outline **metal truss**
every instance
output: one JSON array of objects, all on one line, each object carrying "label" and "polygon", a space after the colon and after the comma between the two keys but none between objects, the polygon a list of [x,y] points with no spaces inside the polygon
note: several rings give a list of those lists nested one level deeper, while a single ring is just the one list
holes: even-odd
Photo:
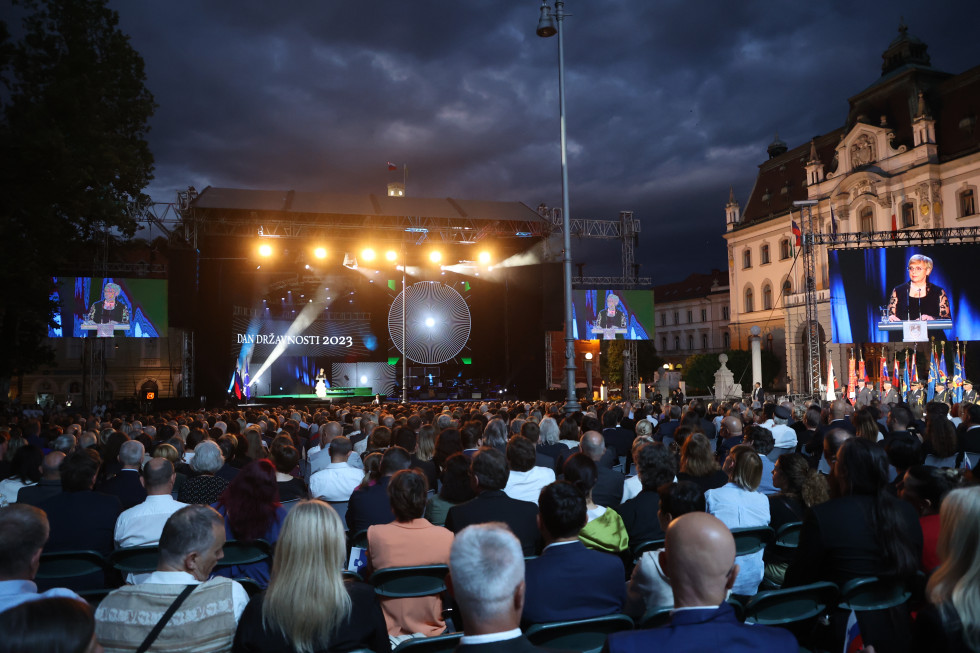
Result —
[{"label": "metal truss", "polygon": [[895,231],[861,232],[851,233],[816,233],[812,234],[814,245],[827,245],[833,248],[900,247],[915,244],[923,245],[960,244],[971,244],[980,240],[980,227],[937,228],[933,229],[906,229]]},{"label": "metal truss", "polygon": [[634,286],[647,286],[652,285],[652,277],[638,277],[630,278],[619,276],[579,276],[572,279],[574,285],[579,286],[601,286],[623,288],[630,288]]}]

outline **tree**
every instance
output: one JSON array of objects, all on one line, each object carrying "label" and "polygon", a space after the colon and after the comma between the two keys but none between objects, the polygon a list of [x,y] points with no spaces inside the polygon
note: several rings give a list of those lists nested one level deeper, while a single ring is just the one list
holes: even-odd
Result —
[{"label": "tree", "polygon": [[101,0],[22,0],[24,37],[12,44],[5,24],[0,29],[0,82],[6,90],[0,112],[0,215],[0,241],[8,245],[0,260],[0,270],[8,282],[0,286],[0,336],[5,344],[0,350],[0,390],[9,387],[10,376],[27,372],[52,359],[43,339],[52,314],[51,277],[61,271],[78,274],[80,263],[95,262],[101,236],[132,237],[137,227],[136,217],[151,201],[143,191],[152,178],[153,159],[146,141],[147,123],[156,106],[145,82],[143,60],[118,28],[118,15]]}]

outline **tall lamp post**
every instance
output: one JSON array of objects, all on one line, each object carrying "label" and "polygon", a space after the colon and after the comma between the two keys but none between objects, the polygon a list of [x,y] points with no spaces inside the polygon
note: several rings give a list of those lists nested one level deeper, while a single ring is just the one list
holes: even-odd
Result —
[{"label": "tall lamp post", "polygon": [[570,229],[570,217],[568,183],[564,80],[564,65],[562,23],[565,16],[563,0],[555,0],[553,14],[548,0],[542,0],[539,22],[536,32],[539,37],[547,38],[557,34],[558,43],[559,97],[560,123],[560,139],[562,187],[563,266],[565,325],[566,415],[580,410],[575,391],[576,368],[574,358],[574,341],[572,329],[573,312],[572,305],[572,271]]},{"label": "tall lamp post", "polygon": [[587,400],[591,401],[593,397],[592,384],[593,355],[590,351],[585,354],[585,367],[587,391]]}]

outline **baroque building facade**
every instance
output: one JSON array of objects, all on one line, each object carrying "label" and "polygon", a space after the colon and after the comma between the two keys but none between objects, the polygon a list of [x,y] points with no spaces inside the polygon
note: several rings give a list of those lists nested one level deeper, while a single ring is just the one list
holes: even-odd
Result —
[{"label": "baroque building facade", "polygon": [[[909,34],[905,25],[883,54],[882,74],[875,82],[849,99],[849,112],[842,126],[791,149],[777,137],[768,149],[769,159],[762,164],[744,209],[731,191],[725,210],[731,313],[730,330],[733,347],[748,348],[752,326],[760,327],[764,346],[784,358],[783,374],[776,384],[793,392],[805,392],[807,355],[803,268],[794,226],[804,229],[804,217],[792,202],[806,200],[816,201],[812,209],[815,232],[865,233],[898,230],[980,226],[977,191],[980,186],[980,65],[956,75],[932,67],[926,44]],[[815,248],[815,278],[822,370],[830,354],[837,370],[845,369],[846,345],[832,346],[827,246]]]}]

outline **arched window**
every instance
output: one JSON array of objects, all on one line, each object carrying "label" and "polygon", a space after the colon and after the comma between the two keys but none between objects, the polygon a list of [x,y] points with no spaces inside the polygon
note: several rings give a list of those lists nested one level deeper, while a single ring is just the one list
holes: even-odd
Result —
[{"label": "arched window", "polygon": [[667,341],[666,337],[663,337],[661,343],[661,351],[666,351],[667,349]]},{"label": "arched window", "polygon": [[750,313],[754,311],[753,298],[753,293],[751,287],[746,287],[744,295],[744,305],[746,313]]},{"label": "arched window", "polygon": [[763,286],[763,310],[768,310],[772,308],[772,287],[768,283]]},{"label": "arched window", "polygon": [[874,214],[872,206],[866,206],[860,210],[859,217],[860,231],[862,232],[869,233],[875,231],[874,224]]},{"label": "arched window", "polygon": [[728,332],[724,332],[723,335],[723,346],[726,350],[730,348],[730,335]]},{"label": "arched window", "polygon": [[702,349],[707,351],[708,347],[708,338],[707,334],[702,334]]}]

